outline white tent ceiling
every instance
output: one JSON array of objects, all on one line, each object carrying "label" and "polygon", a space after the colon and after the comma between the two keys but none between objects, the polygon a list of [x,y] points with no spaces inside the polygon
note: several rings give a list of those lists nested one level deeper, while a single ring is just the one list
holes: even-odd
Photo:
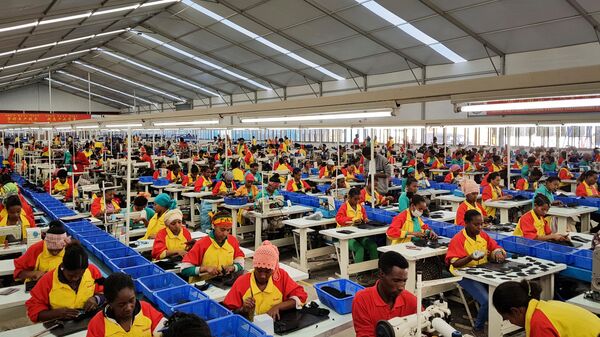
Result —
[{"label": "white tent ceiling", "polygon": [[[114,78],[71,62],[77,60],[111,73],[170,94],[191,100],[212,96],[198,87],[223,95],[249,93],[260,90],[252,81],[266,87],[278,88],[332,80],[331,76],[266,45],[191,7],[183,1],[163,1],[159,4],[13,30],[2,29],[39,20],[50,20],[78,14],[118,8],[138,4],[130,0],[5,0],[0,15],[0,53],[129,28],[143,33],[156,40],[152,41],[131,31],[127,31],[0,56],[0,68],[91,48],[101,48],[185,81],[173,81],[153,72],[96,50],[0,70],[0,91],[44,80],[40,75],[59,69],[84,79],[90,71],[92,81],[130,94],[134,88],[137,96],[158,103],[175,101],[170,97]],[[451,62],[428,46],[376,15],[356,0],[190,0],[195,3],[265,39],[339,76],[345,77],[380,74]],[[600,0],[376,0],[377,4],[398,16],[468,61],[494,56],[580,44],[598,41],[598,32],[593,29],[600,19]],[[64,74],[54,73],[53,78],[80,88],[87,88],[87,83]],[[95,86],[95,91],[107,97],[119,100],[126,99],[122,94]],[[157,40],[180,50],[175,51],[155,42]],[[118,107],[115,103],[96,98],[100,102]],[[144,5],[158,0],[139,0]],[[201,63],[189,55],[213,64]]]}]

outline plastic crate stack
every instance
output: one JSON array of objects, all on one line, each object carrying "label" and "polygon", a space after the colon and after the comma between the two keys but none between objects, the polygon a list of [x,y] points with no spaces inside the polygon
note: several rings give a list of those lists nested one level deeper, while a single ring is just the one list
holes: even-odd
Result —
[{"label": "plastic crate stack", "polygon": [[[167,316],[171,316],[175,312],[183,312],[195,314],[207,321],[213,336],[218,337],[262,337],[267,335],[264,331],[239,315],[235,315],[229,310],[210,298],[204,293],[188,283],[175,274],[166,271],[152,263],[135,251],[96,226],[86,219],[63,223],[69,235],[79,240],[92,254],[105,263],[112,272],[122,272],[131,276],[135,284],[136,292],[142,293],[147,300],[152,303]],[[22,187],[25,180],[19,176],[13,176],[14,181],[21,185],[21,192],[33,201],[37,207],[41,209],[54,219],[76,214],[47,193],[41,193]]]}]

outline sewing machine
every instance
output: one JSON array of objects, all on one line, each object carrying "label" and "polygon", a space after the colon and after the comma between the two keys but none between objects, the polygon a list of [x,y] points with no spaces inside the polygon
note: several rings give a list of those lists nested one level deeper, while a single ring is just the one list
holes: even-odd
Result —
[{"label": "sewing machine", "polygon": [[464,335],[446,322],[450,317],[451,313],[447,303],[442,300],[438,300],[421,312],[422,294],[423,289],[432,286],[455,283],[463,279],[460,276],[427,281],[423,281],[420,273],[417,276],[416,293],[418,306],[416,311],[421,313],[402,317],[395,317],[388,320],[382,320],[377,323],[375,333],[377,337],[420,337],[424,336],[423,331],[427,336],[434,335],[445,337],[473,337],[469,335]]},{"label": "sewing machine", "polygon": [[597,246],[594,251],[592,255],[592,271],[591,284],[590,286],[591,290],[584,295],[584,298],[590,300],[597,302],[600,302],[600,246]]},{"label": "sewing machine", "polygon": [[[395,317],[389,320],[383,320],[378,322],[376,328],[376,337],[418,337],[423,332],[429,335],[436,333],[440,336],[447,337],[455,337],[468,336],[455,329],[445,321],[450,317],[450,311],[447,302],[437,300],[420,314],[415,314],[402,317]],[[420,329],[417,328],[420,321]]]},{"label": "sewing machine", "polygon": [[6,226],[0,227],[0,236],[13,236],[15,240],[21,240],[22,238],[22,230],[21,226],[15,226],[17,225],[13,226]]},{"label": "sewing machine", "polygon": [[280,208],[284,206],[284,197],[280,195],[276,196],[270,197],[264,197],[257,200],[256,201],[258,207],[255,207],[255,211],[257,211],[264,214],[269,212],[271,209],[276,208]]}]

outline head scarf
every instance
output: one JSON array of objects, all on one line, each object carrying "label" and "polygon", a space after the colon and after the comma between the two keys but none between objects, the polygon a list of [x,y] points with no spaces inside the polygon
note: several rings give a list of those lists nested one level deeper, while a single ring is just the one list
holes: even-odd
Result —
[{"label": "head scarf", "polygon": [[4,184],[2,188],[3,194],[7,195],[5,196],[16,194],[18,194],[18,189],[17,185],[13,182],[9,182],[9,183]]},{"label": "head scarf", "polygon": [[162,193],[155,197],[154,202],[156,204],[160,206],[164,207],[168,209],[175,209],[177,205],[176,206],[176,201],[171,199],[169,195],[165,193]]},{"label": "head scarf", "polygon": [[335,165],[334,161],[330,159],[326,162],[326,165],[333,166]]},{"label": "head scarf", "polygon": [[64,228],[61,223],[55,224],[51,223],[44,240],[48,250],[62,250],[70,242],[70,238],[67,235]]},{"label": "head scarf", "polygon": [[254,182],[255,180],[255,176],[250,173],[248,173],[245,177],[245,181],[248,182]]},{"label": "head scarf", "polygon": [[465,195],[476,192],[477,193],[479,193],[479,186],[477,183],[472,180],[467,179],[462,182],[462,187],[461,185],[462,190]]},{"label": "head scarf", "polygon": [[223,179],[226,180],[233,180],[233,173],[229,171],[227,171],[223,173]]},{"label": "head scarf", "polygon": [[414,167],[411,167],[407,169],[407,174],[414,173],[415,171]]},{"label": "head scarf", "polygon": [[183,216],[182,212],[178,209],[172,209],[165,213],[164,218],[165,225],[169,225],[173,222],[177,220],[181,221],[183,220]]},{"label": "head scarf", "polygon": [[268,269],[273,270],[273,279],[278,280],[280,275],[279,274],[279,253],[278,248],[267,240],[265,240],[261,246],[256,249],[253,259],[253,268],[264,268]]},{"label": "head scarf", "polygon": [[453,164],[450,168],[450,171],[456,172],[454,171],[460,171],[461,167],[457,164]]},{"label": "head scarf", "polygon": [[226,213],[217,213],[212,219],[212,223],[214,227],[232,228],[232,216]]}]

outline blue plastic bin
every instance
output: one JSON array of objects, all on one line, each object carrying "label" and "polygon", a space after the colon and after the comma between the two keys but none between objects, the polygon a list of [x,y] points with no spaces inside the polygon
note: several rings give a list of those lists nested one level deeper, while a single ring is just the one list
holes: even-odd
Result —
[{"label": "blue plastic bin", "polygon": [[[321,303],[342,315],[350,313],[352,310],[352,302],[356,293],[365,287],[346,279],[337,279],[335,280],[327,281],[314,284],[317,295]],[[328,286],[351,295],[349,297],[342,299],[338,299],[322,290],[324,286]]]},{"label": "blue plastic bin", "polygon": [[522,255],[526,255],[535,256],[532,248],[541,244],[539,241],[531,240],[522,237],[514,236],[510,236],[500,240],[499,244],[507,251],[518,254]]},{"label": "blue plastic bin", "polygon": [[109,261],[114,259],[127,257],[132,256],[138,256],[139,254],[135,251],[129,247],[122,245],[121,247],[99,251],[99,256],[106,265]]},{"label": "blue plastic bin", "polygon": [[206,299],[201,301],[185,303],[185,304],[178,305],[172,308],[173,312],[182,312],[187,313],[194,314],[200,317],[206,321],[210,321],[216,319],[227,316],[232,315],[232,312],[227,309],[223,306],[215,301],[210,299]]},{"label": "blue plastic bin", "polygon": [[127,247],[122,243],[116,240],[110,240],[112,241],[107,241],[98,243],[91,245],[90,251],[94,254],[94,255],[99,256],[101,252],[106,250],[118,248],[124,247],[123,248]]},{"label": "blue plastic bin", "polygon": [[151,302],[156,303],[156,298],[155,293],[161,290],[185,285],[188,283],[174,273],[168,272],[167,273],[149,276],[142,277],[138,279],[140,284],[141,290],[145,297]]},{"label": "blue plastic bin", "polygon": [[453,237],[464,229],[464,227],[456,225],[452,225],[452,223],[450,226],[443,228],[445,235],[442,235],[448,238],[453,238]]},{"label": "blue plastic bin", "polygon": [[130,275],[134,281],[136,290],[136,292],[141,293],[142,291],[141,285],[138,280],[143,277],[154,275],[164,274],[165,272],[164,270],[154,264],[153,263],[132,267],[122,269],[121,271],[126,274]]},{"label": "blue plastic bin", "polygon": [[82,243],[86,248],[91,249],[92,245],[97,243],[104,242],[116,241],[119,242],[115,238],[107,234],[103,234],[99,235],[86,237],[81,240]]},{"label": "blue plastic bin", "polygon": [[268,336],[265,332],[241,316],[237,315],[231,315],[224,317],[207,322],[211,332],[214,337],[259,337]]},{"label": "blue plastic bin", "polygon": [[156,303],[161,311],[162,311],[168,316],[172,315],[175,311],[172,309],[175,307],[184,305],[197,303],[197,302],[209,299],[207,295],[193,286],[189,285],[185,285],[179,287],[162,290],[155,293],[156,299]]},{"label": "blue plastic bin", "polygon": [[109,260],[106,264],[113,272],[117,272],[123,269],[143,265],[150,264],[150,261],[139,255],[131,256]]},{"label": "blue plastic bin", "polygon": [[579,250],[573,254],[574,264],[574,266],[580,268],[588,270],[592,270],[592,264],[593,252],[594,251],[590,250],[585,249],[587,250]]},{"label": "blue plastic bin", "polygon": [[558,263],[562,263],[570,265],[574,265],[574,256],[573,254],[577,252],[577,249],[556,244],[550,243],[541,243],[533,248],[533,256],[543,259],[553,261]]}]

